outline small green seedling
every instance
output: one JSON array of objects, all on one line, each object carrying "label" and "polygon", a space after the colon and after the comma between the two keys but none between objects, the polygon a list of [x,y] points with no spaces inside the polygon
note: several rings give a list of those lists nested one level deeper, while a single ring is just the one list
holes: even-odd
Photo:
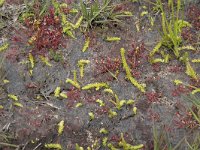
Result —
[{"label": "small green seedling", "polygon": [[88,60],[84,60],[82,59],[78,61],[78,66],[80,69],[80,77],[83,78],[84,76],[84,66],[89,63],[91,62]]},{"label": "small green seedling", "polygon": [[84,105],[81,103],[77,103],[75,107],[78,108]]},{"label": "small green seedling", "polygon": [[84,148],[80,146],[76,143],[75,150],[84,150]]},{"label": "small green seedling", "polygon": [[102,140],[102,144],[105,148],[107,145],[108,137],[104,137]]},{"label": "small green seedling", "polygon": [[109,42],[118,41],[122,40],[121,39],[120,37],[107,37],[105,40]]},{"label": "small green seedling", "polygon": [[18,102],[14,102],[13,105],[19,107],[23,108],[22,107],[24,106],[22,104]]},{"label": "small green seedling", "polygon": [[17,96],[12,94],[8,94],[8,97],[13,100],[18,101],[18,97]]},{"label": "small green seedling", "polygon": [[97,83],[92,83],[87,85],[83,87],[82,86],[82,90],[89,90],[95,88],[95,90],[99,90],[101,88],[107,88],[110,86],[106,83],[102,82],[95,82]]},{"label": "small green seedling", "polygon": [[45,148],[49,149],[53,149],[62,150],[62,146],[59,144],[55,143],[51,143],[49,144],[45,144]]},{"label": "small green seedling", "polygon": [[88,48],[90,43],[90,38],[87,38],[84,44],[82,51],[83,52],[87,51]]},{"label": "small green seedling", "polygon": [[95,116],[93,112],[89,112],[88,114],[90,118],[90,121],[94,120]]},{"label": "small green seedling", "polygon": [[55,92],[54,90],[54,95],[55,97],[59,97],[60,95],[60,90],[61,88],[60,87],[56,87]]},{"label": "small green seedling", "polygon": [[95,101],[100,104],[98,105],[101,107],[105,106],[105,104],[102,100],[98,99]]},{"label": "small green seedling", "polygon": [[109,118],[113,118],[113,117],[117,116],[117,112],[113,111],[110,109],[109,112]]},{"label": "small green seedling", "polygon": [[101,128],[99,132],[103,134],[108,134],[108,132],[105,128]]},{"label": "small green seedling", "polygon": [[58,135],[61,135],[63,133],[64,127],[64,120],[63,120],[59,122],[58,125]]},{"label": "small green seedling", "polygon": [[139,150],[143,148],[145,146],[142,144],[136,145],[134,146],[130,144],[128,144],[125,140],[123,136],[123,133],[121,133],[121,141],[118,143],[120,147],[121,147],[125,150]]}]

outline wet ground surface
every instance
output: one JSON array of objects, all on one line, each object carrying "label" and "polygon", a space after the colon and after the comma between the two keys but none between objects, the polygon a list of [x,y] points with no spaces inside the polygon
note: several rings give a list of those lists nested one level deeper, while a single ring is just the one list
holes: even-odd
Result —
[{"label": "wet ground surface", "polygon": [[[57,62],[50,58],[51,67],[46,65],[37,58],[33,71],[32,77],[29,72],[30,65],[21,61],[29,59],[25,48],[21,44],[18,48],[12,40],[9,49],[4,53],[0,53],[1,56],[5,55],[10,56],[3,61],[2,68],[2,72],[5,72],[5,78],[10,82],[5,84],[1,83],[0,92],[1,92],[0,103],[3,107],[0,111],[0,142],[20,145],[20,149],[28,150],[45,149],[44,144],[49,143],[58,143],[62,145],[63,149],[74,150],[76,143],[85,148],[96,143],[94,149],[105,150],[110,148],[102,146],[102,139],[108,136],[108,142],[116,146],[120,139],[120,135],[122,132],[127,142],[133,145],[144,144],[143,149],[150,150],[154,148],[153,143],[153,127],[155,127],[160,136],[160,140],[163,145],[162,150],[169,143],[174,147],[181,141],[186,138],[190,143],[199,133],[200,129],[198,124],[193,119],[190,124],[183,124],[183,118],[187,116],[189,107],[193,105],[184,98],[192,90],[181,86],[177,86],[172,82],[176,79],[182,80],[186,83],[200,85],[189,78],[185,73],[185,66],[180,62],[175,59],[171,60],[168,64],[159,63],[151,65],[148,60],[149,53],[154,47],[161,37],[158,30],[160,27],[159,18],[155,15],[155,25],[151,27],[147,16],[141,17],[140,15],[143,10],[143,6],[147,5],[147,10],[151,13],[151,6],[144,2],[138,3],[128,2],[124,4],[128,11],[133,12],[134,16],[130,18],[124,19],[125,24],[116,26],[110,25],[103,28],[97,27],[90,30],[88,35],[92,41],[87,51],[83,53],[82,50],[86,37],[82,32],[76,31],[76,39],[66,38],[66,47],[59,52],[63,55],[62,60]],[[106,82],[113,91],[118,95],[119,99],[127,100],[131,99],[135,100],[134,106],[125,105],[119,111],[109,100],[114,98],[101,89],[97,91],[95,89],[89,90],[83,90],[75,88],[71,84],[64,82],[68,78],[73,79],[73,70],[77,70],[78,81],[82,87],[90,83],[101,82]],[[126,79],[126,74],[122,66],[120,51],[121,47],[125,48],[127,61],[132,71],[134,77],[141,83],[146,84],[146,92],[142,93]],[[199,42],[199,29],[192,28],[194,36],[198,37],[196,42],[190,42],[197,50],[191,54],[191,58],[199,58],[200,51],[198,43]],[[80,59],[90,60],[89,64],[85,66],[84,77],[79,77],[79,68],[77,64]],[[20,102],[23,106],[22,108],[13,105],[13,100],[7,97],[8,94],[13,94],[18,96]],[[60,98],[54,96],[55,87],[61,87],[61,89],[69,98]],[[62,119],[65,123],[62,135],[58,135],[57,130],[57,125]],[[120,41],[108,42],[103,39],[108,36],[115,37],[121,37]],[[177,149],[181,150],[185,150],[189,149],[186,143],[182,142]],[[109,110],[117,111],[117,116],[109,119]],[[198,63],[192,64],[199,75],[200,73],[200,68]],[[95,101],[100,98],[106,105],[102,107]],[[106,135],[99,132],[102,127],[109,131]],[[11,149],[17,149],[7,146],[0,146],[0,149],[6,150]],[[92,111],[95,117],[91,121],[88,113]],[[137,31],[136,24],[139,21],[140,31]],[[112,76],[117,71],[119,72],[116,79]],[[137,108],[137,113],[133,114],[133,106]],[[10,35],[5,35],[4,38],[11,37],[15,32]],[[76,103],[80,103],[83,105],[76,108]],[[19,51],[19,56],[15,56],[15,51]],[[139,56],[134,52],[139,49]],[[195,2],[191,2],[191,4],[187,4],[187,8]],[[134,66],[133,62],[137,62],[137,67]],[[106,70],[105,67],[110,67],[110,71]]]}]

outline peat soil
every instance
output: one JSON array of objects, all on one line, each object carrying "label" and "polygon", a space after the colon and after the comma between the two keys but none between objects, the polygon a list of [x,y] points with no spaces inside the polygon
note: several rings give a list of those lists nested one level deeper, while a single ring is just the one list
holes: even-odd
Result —
[{"label": "peat soil", "polygon": [[[170,143],[174,147],[180,142],[178,149],[183,150],[189,149],[184,141],[186,137],[190,143],[199,134],[200,130],[194,119],[190,119],[191,122],[187,124],[183,122],[187,118],[189,108],[193,104],[185,100],[185,96],[192,91],[184,86],[176,86],[173,81],[178,79],[190,84],[200,86],[199,83],[194,82],[185,74],[185,65],[174,58],[167,64],[158,63],[151,66],[148,60],[148,56],[150,52],[161,38],[160,33],[161,28],[159,15],[153,13],[152,6],[144,2],[136,3],[128,2],[123,5],[135,15],[129,18],[124,19],[124,24],[120,25],[108,25],[103,27],[96,27],[87,33],[91,40],[90,45],[87,51],[83,53],[82,50],[86,37],[82,32],[76,31],[76,39],[66,38],[66,47],[59,51],[63,58],[57,62],[50,58],[51,67],[46,65],[37,58],[36,58],[32,76],[30,76],[28,63],[21,63],[28,60],[28,56],[23,53],[27,49],[21,45],[17,47],[11,38],[15,33],[12,28],[5,28],[6,33],[2,36],[2,40],[7,39],[10,43],[9,49],[5,52],[0,54],[1,56],[7,56],[4,60],[1,68],[1,72],[5,72],[5,79],[9,80],[9,83],[1,84],[0,90],[0,103],[4,108],[0,110],[0,142],[9,143],[20,146],[18,149],[31,150],[44,150],[45,143],[60,143],[64,149],[74,150],[76,143],[85,148],[97,143],[95,149],[104,150],[109,148],[102,146],[102,139],[108,136],[108,142],[115,144],[120,141],[120,134],[123,133],[126,141],[133,145],[144,144],[144,150],[150,150],[154,148],[153,131],[153,127],[157,130],[159,138],[164,150],[166,143]],[[80,90],[75,88],[70,84],[65,82],[67,78],[73,79],[73,70],[77,70],[78,80],[81,86],[91,83],[98,82],[106,82],[121,99],[129,100],[133,99],[137,108],[137,114],[133,115],[132,106],[123,106],[121,110],[117,110],[109,100],[114,98],[101,90]],[[126,79],[126,75],[121,63],[120,48],[125,48],[127,61],[132,71],[134,77],[141,83],[146,84],[146,94],[141,92]],[[191,41],[185,40],[184,42],[193,45],[197,50],[190,54],[191,58],[199,58],[200,54],[199,43],[199,29],[192,27],[192,30],[186,32],[191,34]],[[77,64],[80,59],[90,60],[89,64],[85,66],[84,77],[80,78]],[[13,94],[19,96],[19,101],[24,107],[12,106],[13,100],[7,97],[8,94]],[[54,97],[54,91],[57,87],[61,87],[61,91],[67,93],[68,99]],[[57,125],[61,120],[65,121],[64,131],[62,135],[58,135],[57,130]],[[186,20],[191,21],[187,15],[189,8],[196,3],[191,2],[186,5],[184,14]],[[108,42],[104,40],[108,36],[115,37],[120,37],[122,40],[115,42]],[[4,146],[0,144],[0,149],[4,150],[17,149],[16,147]],[[117,116],[110,118],[108,116],[110,109],[117,112]],[[156,19],[153,28],[149,20],[149,14]],[[101,107],[95,101],[100,98],[106,105]],[[99,132],[102,127],[109,131],[107,136]],[[200,68],[198,63],[192,65],[200,75]],[[88,112],[93,112],[96,117],[91,121]],[[148,15],[141,17],[141,11],[149,11]],[[77,103],[82,103],[82,107],[75,107]],[[118,70],[117,78],[112,76]],[[139,25],[140,31],[136,30]]]}]

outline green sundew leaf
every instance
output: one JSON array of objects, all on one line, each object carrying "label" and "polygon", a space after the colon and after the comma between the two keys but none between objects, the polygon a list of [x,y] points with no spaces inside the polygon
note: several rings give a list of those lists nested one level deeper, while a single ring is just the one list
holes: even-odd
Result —
[{"label": "green sundew leaf", "polygon": [[61,5],[64,6],[65,4],[64,3],[60,4],[60,2],[56,0],[52,0],[53,7],[55,8],[55,15],[60,16],[58,15],[62,14],[61,9]]},{"label": "green sundew leaf", "polygon": [[129,100],[125,103],[128,105],[132,105],[136,102],[135,101],[130,99],[131,100]]},{"label": "green sundew leaf", "polygon": [[117,112],[113,111],[110,109],[109,112],[109,118],[113,118],[113,117],[117,116]]},{"label": "green sundew leaf", "polygon": [[112,143],[108,143],[107,146],[110,150],[118,150],[120,149],[115,148]]},{"label": "green sundew leaf", "polygon": [[141,12],[140,16],[143,17],[143,16],[148,14],[148,11],[144,11],[142,12]]},{"label": "green sundew leaf", "polygon": [[133,112],[135,116],[137,112],[137,107],[133,107]]},{"label": "green sundew leaf", "polygon": [[55,92],[54,90],[54,95],[55,97],[59,97],[60,95],[60,90],[61,88],[60,87],[56,87]]},{"label": "green sundew leaf", "polygon": [[107,145],[108,138],[106,137],[105,136],[102,140],[102,144],[105,148]]},{"label": "green sundew leaf", "polygon": [[74,26],[75,29],[79,28],[82,22],[83,18],[83,16],[81,16],[78,20]]},{"label": "green sundew leaf", "polygon": [[63,28],[63,33],[64,33],[69,36],[75,39],[75,37],[72,32],[73,31],[71,31],[67,28]]},{"label": "green sundew leaf", "polygon": [[167,53],[164,57],[164,63],[169,63],[170,55],[168,54]]},{"label": "green sundew leaf", "polygon": [[0,7],[2,7],[5,1],[6,0],[0,0]]},{"label": "green sundew leaf", "polygon": [[177,25],[178,23],[178,28],[180,33],[181,31],[181,29],[187,27],[192,27],[192,26],[189,22],[182,20],[178,20]]},{"label": "green sundew leaf", "polygon": [[99,90],[101,88],[108,88],[109,87],[107,83],[101,82],[95,82],[97,83],[92,83],[87,85],[83,87],[82,86],[82,90],[89,90],[93,88],[96,88],[94,89]]},{"label": "green sundew leaf", "polygon": [[153,57],[155,53],[159,52],[159,50],[162,45],[162,41],[161,41],[158,43],[157,44],[154,48],[150,53],[150,57]]},{"label": "green sundew leaf", "polygon": [[79,66],[80,70],[80,77],[83,78],[84,76],[84,65],[80,65],[82,66]]},{"label": "green sundew leaf", "polygon": [[31,77],[33,74],[33,70],[31,69],[29,71]]},{"label": "green sundew leaf", "polygon": [[82,52],[84,52],[88,49],[90,42],[90,38],[87,38],[85,42],[83,47]]},{"label": "green sundew leaf", "polygon": [[108,134],[108,132],[105,128],[101,128],[99,132],[103,134]]},{"label": "green sundew leaf", "polygon": [[135,145],[134,146],[126,142],[123,136],[123,133],[121,133],[121,140],[118,144],[121,148],[122,146],[124,150],[138,150],[144,147],[144,145],[143,144]]},{"label": "green sundew leaf", "polygon": [[139,150],[143,148],[145,146],[143,144],[139,144],[139,145],[132,146],[133,150]]},{"label": "green sundew leaf", "polygon": [[188,52],[186,52],[183,54],[184,55],[180,57],[179,60],[185,62],[183,63],[187,63],[189,60],[189,56]]},{"label": "green sundew leaf", "polygon": [[200,88],[198,88],[194,90],[193,89],[192,94],[196,94],[196,93],[200,92]]},{"label": "green sundew leaf", "polygon": [[66,79],[66,83],[70,83],[71,84],[75,87],[79,89],[81,88],[78,82],[76,82],[68,78]]},{"label": "green sundew leaf", "polygon": [[3,109],[4,108],[1,104],[0,107],[0,109]]},{"label": "green sundew leaf", "polygon": [[77,71],[75,70],[73,70],[73,77],[75,82],[77,82]]},{"label": "green sundew leaf", "polygon": [[13,103],[14,106],[17,106],[22,108],[23,106],[21,103],[17,102]]},{"label": "green sundew leaf", "polygon": [[76,145],[75,150],[84,150],[84,148],[80,146],[76,143]]},{"label": "green sundew leaf", "polygon": [[8,43],[4,43],[4,44],[0,46],[0,52],[1,52],[7,49],[9,45]]},{"label": "green sundew leaf", "polygon": [[140,84],[132,77],[130,69],[126,61],[125,54],[125,49],[123,48],[122,47],[120,51],[121,53],[123,67],[126,72],[127,77],[133,85],[137,87],[141,92],[145,92],[145,87],[141,84]]},{"label": "green sundew leaf", "polygon": [[4,79],[3,82],[5,84],[9,83],[10,81],[6,79]]},{"label": "green sundew leaf", "polygon": [[83,104],[81,103],[77,103],[75,107],[77,108],[83,106]]},{"label": "green sundew leaf", "polygon": [[18,101],[18,97],[17,96],[12,94],[8,94],[8,97],[16,101]]},{"label": "green sundew leaf", "polygon": [[188,61],[186,64],[186,74],[196,80],[198,79],[197,74]]},{"label": "green sundew leaf", "polygon": [[90,121],[94,120],[95,117],[93,112],[89,112],[88,114],[90,118]]},{"label": "green sundew leaf", "polygon": [[112,89],[104,89],[104,92],[110,93],[110,94],[114,95],[114,93]]},{"label": "green sundew leaf", "polygon": [[64,120],[63,120],[59,122],[58,125],[58,135],[61,135],[63,133],[64,127]]},{"label": "green sundew leaf", "polygon": [[30,52],[29,54],[29,60],[31,64],[31,68],[34,68],[34,59],[32,54]]},{"label": "green sundew leaf", "polygon": [[123,11],[122,13],[128,16],[133,16],[132,12],[128,11]]},{"label": "green sundew leaf", "polygon": [[105,106],[105,104],[102,100],[98,99],[95,101],[100,104],[99,105],[100,107]]},{"label": "green sundew leaf", "polygon": [[68,98],[67,94],[65,92],[61,92],[60,95],[62,98]]},{"label": "green sundew leaf", "polygon": [[48,66],[52,67],[52,66],[49,62],[47,57],[41,56],[40,57],[41,61],[47,65]]},{"label": "green sundew leaf", "polygon": [[120,100],[118,104],[117,102],[117,106],[116,106],[119,111],[122,107],[123,107],[126,102],[126,100]]},{"label": "green sundew leaf", "polygon": [[78,10],[73,8],[72,9],[71,8],[69,12],[72,13],[78,13]]},{"label": "green sundew leaf", "polygon": [[178,51],[185,50],[195,50],[193,51],[197,50],[192,46],[188,45],[189,46],[184,46],[177,48]]},{"label": "green sundew leaf", "polygon": [[67,8],[69,6],[65,3],[63,3],[59,5],[61,6],[59,7]]},{"label": "green sundew leaf", "polygon": [[165,60],[160,58],[156,58],[152,60],[151,63],[153,64],[154,63],[158,63],[159,62],[164,63],[165,61]]},{"label": "green sundew leaf", "polygon": [[183,84],[184,83],[180,80],[175,79],[174,81],[175,85]]},{"label": "green sundew leaf", "polygon": [[93,150],[89,147],[87,147],[87,150]]},{"label": "green sundew leaf", "polygon": [[24,21],[26,19],[30,17],[33,17],[34,15],[34,13],[26,12],[22,14],[19,18],[20,21]]},{"label": "green sundew leaf", "polygon": [[49,144],[45,144],[45,148],[52,149],[62,150],[62,146],[59,144],[55,143],[51,143]]},{"label": "green sundew leaf", "polygon": [[155,22],[155,17],[154,19],[151,15],[149,18],[151,26],[153,27]]},{"label": "green sundew leaf", "polygon": [[119,37],[107,37],[105,40],[109,42],[116,41],[120,41],[122,39]]},{"label": "green sundew leaf", "polygon": [[80,69],[80,77],[83,78],[84,76],[84,66],[89,63],[91,62],[88,60],[84,60],[82,59],[78,61],[78,66]]},{"label": "green sundew leaf", "polygon": [[162,19],[162,26],[163,32],[165,36],[168,35],[165,21],[166,21],[166,16],[164,12],[161,13]]},{"label": "green sundew leaf", "polygon": [[192,62],[195,63],[200,63],[200,59],[193,59]]}]

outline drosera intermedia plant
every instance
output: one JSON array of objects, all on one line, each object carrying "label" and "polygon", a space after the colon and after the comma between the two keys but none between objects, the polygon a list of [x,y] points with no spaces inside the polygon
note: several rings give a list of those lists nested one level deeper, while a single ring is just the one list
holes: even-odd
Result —
[{"label": "drosera intermedia plant", "polygon": [[62,120],[58,123],[57,127],[58,125],[58,135],[61,135],[63,133],[64,127],[64,120]]},{"label": "drosera intermedia plant", "polygon": [[123,107],[126,102],[126,100],[119,100],[118,96],[116,96],[118,95],[114,93],[112,89],[106,89],[103,91],[109,93],[116,99],[114,100],[110,100],[110,102],[114,104],[119,111],[122,107]]},{"label": "drosera intermedia plant", "polygon": [[[167,48],[171,51],[172,50],[175,56],[178,58],[180,57],[180,51],[184,49],[189,49],[194,50],[194,48],[190,46],[183,46],[182,48],[182,41],[181,36],[182,28],[187,27],[191,27],[191,25],[186,21],[182,20],[179,18],[181,7],[181,0],[177,0],[177,7],[175,7],[175,2],[172,0],[168,0],[168,5],[171,11],[170,14],[170,20],[168,20],[167,15],[167,14],[165,11],[162,3],[161,0],[157,0],[157,4],[158,4],[161,11],[161,15],[162,33],[162,39],[158,43],[150,54],[150,60],[153,64],[156,60],[152,58],[153,57],[155,53],[159,53],[162,46],[166,47]],[[157,61],[163,62],[167,62],[162,59],[157,59]],[[164,56],[167,57],[167,55]]]},{"label": "drosera intermedia plant", "polygon": [[[149,59],[150,63],[159,63],[157,62],[164,63],[168,63],[169,61],[173,56],[171,52],[175,55],[177,59],[185,63],[186,67],[186,74],[196,80],[198,80],[198,77],[189,60],[188,52],[181,52],[184,50],[190,50],[195,51],[196,49],[192,46],[191,45],[183,46],[183,41],[181,36],[182,30],[183,28],[187,27],[191,27],[190,23],[181,19],[180,18],[181,4],[181,0],[177,0],[176,3],[172,0],[168,0],[168,5],[170,12],[170,19],[167,18],[167,14],[168,15],[164,9],[163,5],[161,1],[162,0],[157,0],[157,6],[158,4],[160,11],[161,9],[161,14],[162,34],[162,39],[161,39],[150,53],[149,55]],[[155,54],[159,54],[163,57],[161,58],[155,58]],[[168,50],[160,50],[165,47]],[[186,61],[185,57],[186,58],[188,59]]]},{"label": "drosera intermedia plant", "polygon": [[69,83],[75,87],[79,89],[81,88],[81,87],[78,81],[77,80],[77,72],[75,69],[73,72],[74,79],[73,80],[68,78],[66,79],[66,83]]},{"label": "drosera intermedia plant", "polygon": [[84,60],[82,59],[78,61],[78,66],[80,69],[80,77],[83,78],[84,76],[84,68],[86,64],[90,63],[90,61],[88,60]]},{"label": "drosera intermedia plant", "polygon": [[121,147],[125,150],[139,150],[143,148],[145,146],[142,144],[136,145],[132,145],[126,142],[124,138],[123,133],[121,133],[121,141],[118,143],[120,147]]},{"label": "drosera intermedia plant", "polygon": [[95,89],[97,91],[101,89],[99,88],[107,88],[110,86],[106,83],[102,82],[94,82],[96,83],[91,83],[86,85],[82,87],[82,90],[86,90]]},{"label": "drosera intermedia plant", "polygon": [[105,24],[112,22],[118,23],[122,23],[121,18],[124,17],[128,17],[132,16],[132,13],[127,11],[115,12],[115,5],[112,5],[111,0],[104,0],[102,1],[96,0],[91,3],[86,3],[81,0],[80,3],[80,10],[82,14],[83,18],[82,28],[83,27],[86,29],[90,28],[96,25],[100,25]]},{"label": "drosera intermedia plant", "polygon": [[131,74],[131,71],[127,63],[125,56],[125,50],[126,49],[122,48],[120,50],[122,61],[123,67],[126,73],[126,76],[128,80],[130,80],[131,83],[135,86],[142,92],[144,93],[145,91],[145,85],[141,84],[136,81],[137,80],[133,78]]},{"label": "drosera intermedia plant", "polygon": [[50,144],[45,144],[45,148],[50,149],[62,150],[62,146],[60,144],[56,143],[48,143]]}]

